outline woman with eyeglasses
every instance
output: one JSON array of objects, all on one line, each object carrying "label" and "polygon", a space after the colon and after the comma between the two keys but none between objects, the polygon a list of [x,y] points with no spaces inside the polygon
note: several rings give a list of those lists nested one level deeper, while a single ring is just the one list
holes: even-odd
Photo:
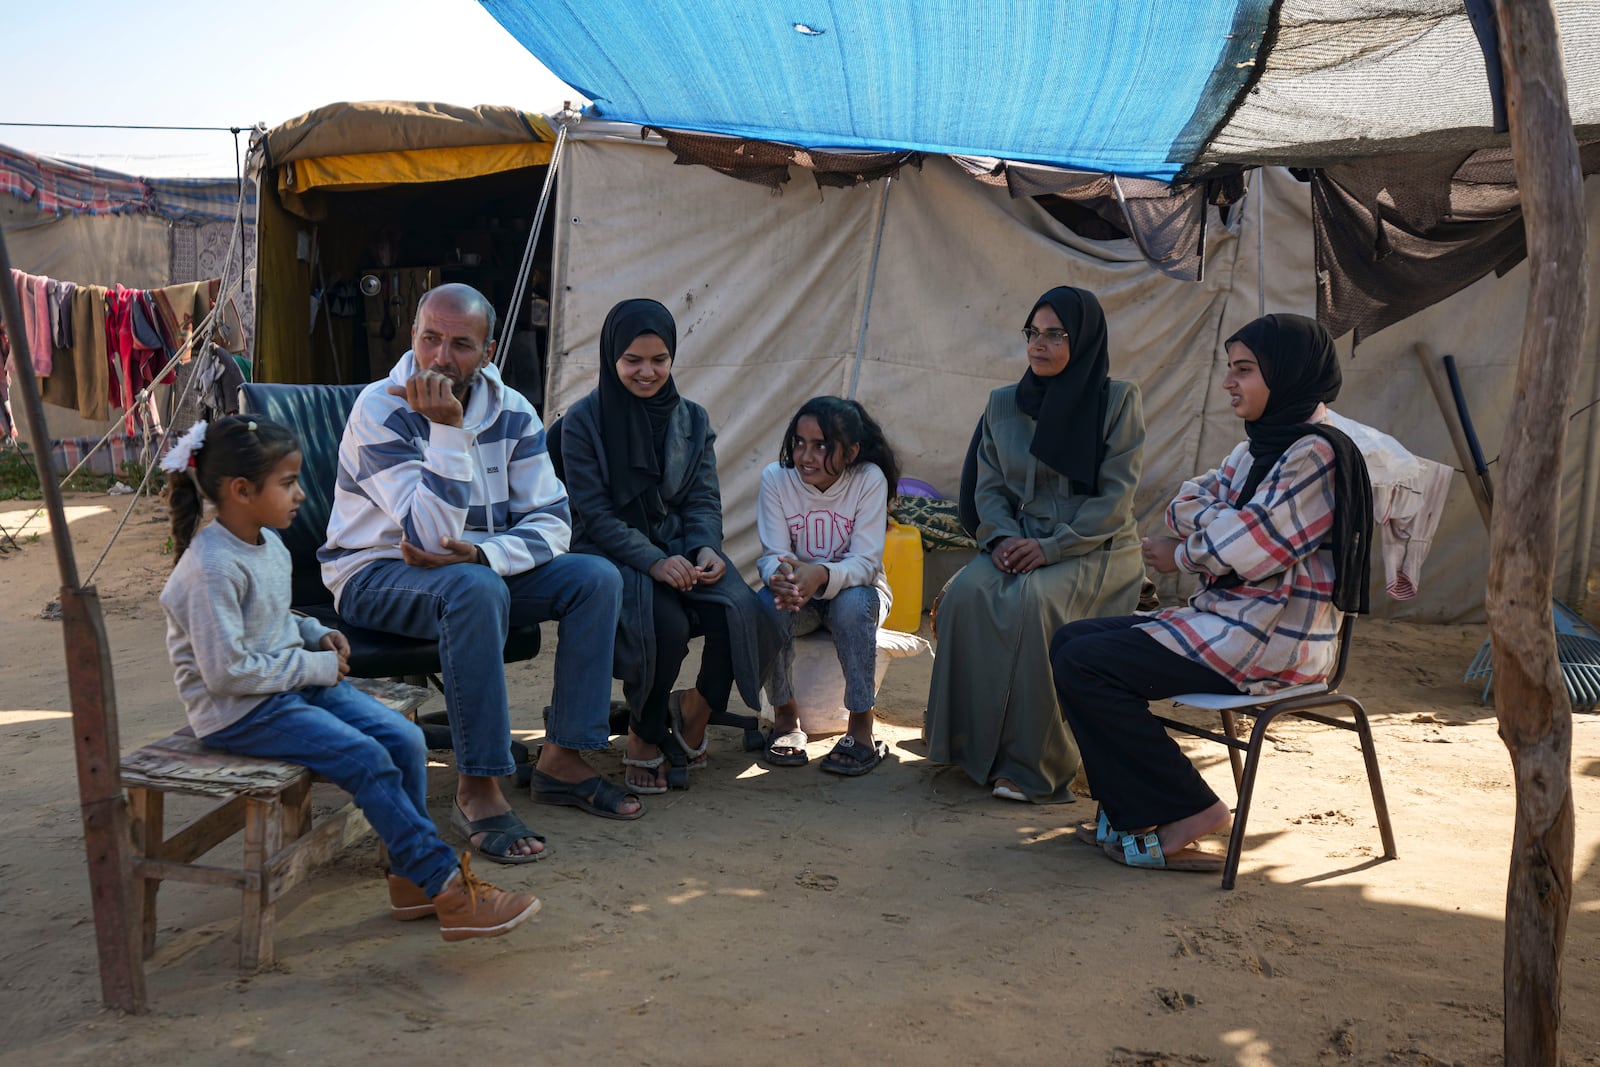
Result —
[{"label": "woman with eyeglasses", "polygon": [[1019,382],[991,392],[983,419],[977,458],[978,557],[955,577],[938,605],[938,645],[924,725],[930,759],[956,764],[999,799],[1044,803],[1066,802],[1079,765],[1079,751],[1061,716],[1048,654],[1050,637],[1067,622],[1086,617],[1129,614],[1135,609],[1144,572],[1133,507],[1145,436],[1140,393],[1133,383],[1110,379],[1106,317],[1093,293],[1060,286],[1038,298],[1023,329],[1028,365]]},{"label": "woman with eyeglasses", "polygon": [[[677,746],[692,771],[706,765],[707,725],[714,711],[724,711],[735,683],[747,707],[759,711],[761,689],[777,651],[777,632],[756,597],[722,553],[722,507],[714,447],[715,433],[704,408],[680,396],[672,375],[677,339],[675,321],[667,308],[652,299],[629,299],[614,306],[601,328],[599,384],[561,419],[560,450],[573,518],[573,548],[609,557],[623,576],[623,604],[614,651],[614,676],[622,680],[630,719],[624,761],[628,788],[641,795],[667,792],[664,746]],[[673,690],[692,635],[706,638],[694,686]]]},{"label": "woman with eyeglasses", "polygon": [[758,530],[763,550],[757,565],[763,585],[759,596],[781,631],[782,645],[767,689],[775,720],[762,758],[773,767],[798,767],[808,763],[807,736],[801,728],[792,679],[794,637],[825,626],[833,640],[844,679],[848,729],[821,762],[822,771],[853,777],[871,772],[887,755],[887,746],[874,738],[877,630],[891,608],[891,593],[884,567],[889,498],[899,478],[898,462],[881,428],[858,402],[824,395],[806,401],[787,425],[778,461],[763,469],[759,494]]}]

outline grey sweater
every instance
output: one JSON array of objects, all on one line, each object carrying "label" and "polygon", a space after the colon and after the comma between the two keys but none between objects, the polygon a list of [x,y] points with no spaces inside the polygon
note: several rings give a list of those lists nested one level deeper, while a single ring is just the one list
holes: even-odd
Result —
[{"label": "grey sweater", "polygon": [[175,682],[195,735],[202,738],[242,719],[271,695],[311,686],[332,686],[339,681],[337,653],[316,650],[329,629],[312,619],[291,614],[291,560],[276,531],[264,528],[260,545],[248,545],[215,521],[200,530],[168,579],[159,599],[167,617],[167,645],[175,671]]}]

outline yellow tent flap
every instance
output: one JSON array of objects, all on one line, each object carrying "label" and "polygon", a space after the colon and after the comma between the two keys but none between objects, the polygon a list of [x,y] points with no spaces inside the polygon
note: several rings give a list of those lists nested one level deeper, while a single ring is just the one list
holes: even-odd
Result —
[{"label": "yellow tent flap", "polygon": [[548,164],[554,147],[545,141],[520,143],[415,149],[299,159],[279,168],[278,188],[281,193],[302,194],[317,188],[356,188],[398,184],[448,181]]}]

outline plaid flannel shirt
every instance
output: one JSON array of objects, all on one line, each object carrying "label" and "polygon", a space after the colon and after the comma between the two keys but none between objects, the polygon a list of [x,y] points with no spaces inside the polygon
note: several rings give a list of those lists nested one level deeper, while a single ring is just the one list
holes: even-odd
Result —
[{"label": "plaid flannel shirt", "polygon": [[[1201,576],[1201,585],[1186,607],[1161,611],[1139,627],[1168,649],[1211,668],[1250,694],[1324,680],[1334,667],[1342,614],[1332,603],[1335,574],[1330,552],[1320,551],[1334,519],[1333,450],[1324,439],[1310,435],[1292,444],[1264,479],[1251,502],[1235,506],[1252,463],[1247,443],[1240,443],[1219,469],[1185,483],[1165,514],[1168,525],[1183,542],[1175,555],[1180,569]],[[1215,585],[1217,578],[1236,573],[1243,582],[1230,588]]]}]

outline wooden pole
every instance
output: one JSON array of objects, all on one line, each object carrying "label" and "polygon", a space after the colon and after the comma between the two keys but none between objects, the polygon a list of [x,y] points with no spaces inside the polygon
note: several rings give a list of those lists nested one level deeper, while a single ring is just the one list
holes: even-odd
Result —
[{"label": "wooden pole", "polygon": [[80,587],[60,490],[53,468],[43,407],[32,365],[4,236],[0,231],[0,320],[5,323],[52,533],[61,580],[62,621],[85,845],[87,853],[103,1001],[107,1006],[132,1013],[143,1012],[146,999],[142,956],[133,936],[137,926],[131,914],[131,860],[127,802],[120,783],[120,749],[109,648],[96,590]]},{"label": "wooden pole", "polygon": [[1508,118],[1527,241],[1530,283],[1518,371],[1502,457],[1499,500],[1492,519],[1486,605],[1492,642],[1499,733],[1511,754],[1516,786],[1515,830],[1508,882],[1504,959],[1505,1061],[1507,1067],[1559,1064],[1563,947],[1572,891],[1573,809],[1570,787],[1571,710],[1557,657],[1550,606],[1557,541],[1561,466],[1568,421],[1565,415],[1581,352],[1587,294],[1582,181],[1567,99],[1559,30],[1551,0],[1496,0]]}]

